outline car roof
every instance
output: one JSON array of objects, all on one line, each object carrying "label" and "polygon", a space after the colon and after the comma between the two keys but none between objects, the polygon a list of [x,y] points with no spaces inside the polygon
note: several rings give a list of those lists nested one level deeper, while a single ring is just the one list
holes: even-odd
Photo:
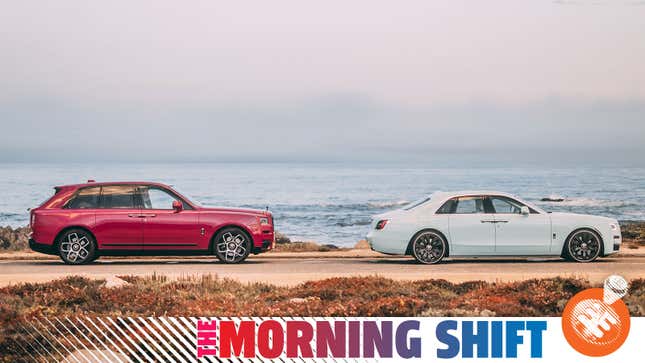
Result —
[{"label": "car roof", "polygon": [[56,186],[55,188],[67,189],[68,188],[75,188],[75,189],[93,186],[120,185],[140,185],[157,186],[167,188],[171,187],[167,185],[162,183],[155,182],[139,181],[119,181],[101,182],[97,182],[91,181],[84,183],[72,184]]},{"label": "car roof", "polygon": [[439,191],[430,195],[435,196],[442,198],[450,198],[459,196],[478,195],[497,195],[510,197],[515,198],[519,198],[512,194],[504,192],[489,190],[462,190],[460,191],[453,191],[447,192]]}]

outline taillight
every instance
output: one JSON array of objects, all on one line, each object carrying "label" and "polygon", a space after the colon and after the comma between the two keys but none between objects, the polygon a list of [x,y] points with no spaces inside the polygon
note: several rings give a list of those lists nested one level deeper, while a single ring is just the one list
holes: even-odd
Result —
[{"label": "taillight", "polygon": [[381,230],[385,227],[388,222],[388,220],[386,219],[384,220],[380,220],[376,225],[375,229],[377,230]]},{"label": "taillight", "polygon": [[31,214],[30,223],[30,227],[34,228],[33,227],[35,223],[36,217],[35,213],[32,212]]}]

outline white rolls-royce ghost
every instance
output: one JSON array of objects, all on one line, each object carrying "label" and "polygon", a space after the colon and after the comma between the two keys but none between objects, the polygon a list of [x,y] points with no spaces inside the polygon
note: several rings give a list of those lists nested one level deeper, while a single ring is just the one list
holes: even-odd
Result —
[{"label": "white rolls-royce ghost", "polygon": [[610,218],[580,214],[548,212],[511,194],[487,191],[470,191],[466,192],[437,192],[397,210],[374,216],[366,239],[373,250],[387,254],[411,255],[420,263],[433,264],[448,256],[560,256],[576,262],[590,262],[601,256],[606,256],[619,250],[622,238],[618,221]]}]

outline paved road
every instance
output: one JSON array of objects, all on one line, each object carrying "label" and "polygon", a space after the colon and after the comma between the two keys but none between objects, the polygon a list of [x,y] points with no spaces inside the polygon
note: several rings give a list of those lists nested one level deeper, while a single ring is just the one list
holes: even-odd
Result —
[{"label": "paved road", "polygon": [[264,282],[280,285],[293,285],[309,280],[340,276],[378,275],[394,279],[409,280],[440,278],[455,282],[474,280],[499,281],[509,281],[533,278],[561,276],[574,276],[587,278],[593,282],[600,282],[611,274],[619,274],[629,279],[645,278],[645,257],[627,257],[605,258],[593,263],[582,264],[569,262],[558,259],[537,259],[533,260],[519,259],[455,259],[446,261],[438,265],[429,266],[416,264],[411,258],[257,258],[252,257],[243,264],[235,265],[226,265],[216,262],[212,259],[134,259],[100,260],[91,265],[81,266],[68,266],[54,260],[42,260],[0,261],[0,286],[22,282],[37,282],[46,281],[70,275],[81,275],[93,278],[104,278],[111,282],[120,282],[114,277],[120,275],[148,275],[154,273],[168,275],[172,278],[189,275],[210,274],[237,279],[244,282]]}]

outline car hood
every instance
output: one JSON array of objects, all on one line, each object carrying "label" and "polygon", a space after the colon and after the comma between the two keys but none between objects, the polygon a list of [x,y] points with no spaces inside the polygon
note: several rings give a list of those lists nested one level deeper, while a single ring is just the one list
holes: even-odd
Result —
[{"label": "car hood", "polygon": [[243,208],[229,207],[202,207],[198,210],[205,212],[224,212],[244,214],[255,215],[266,215],[271,214],[267,211],[256,209]]}]

